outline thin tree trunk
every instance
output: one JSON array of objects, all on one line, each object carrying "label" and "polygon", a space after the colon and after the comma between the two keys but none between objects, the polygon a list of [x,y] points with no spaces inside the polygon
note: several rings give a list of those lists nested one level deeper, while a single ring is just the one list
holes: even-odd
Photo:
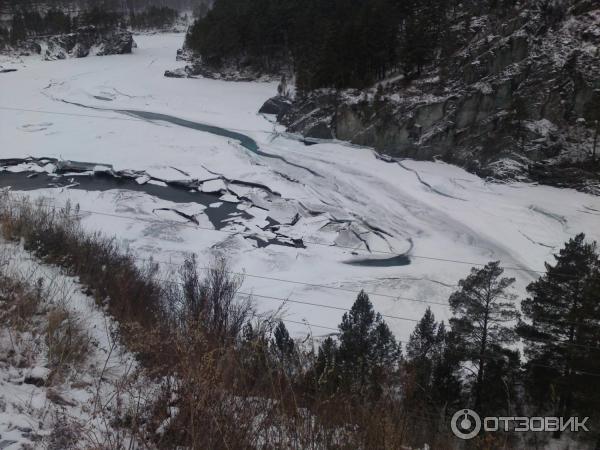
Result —
[{"label": "thin tree trunk", "polygon": [[592,157],[592,161],[595,161],[596,151],[596,149],[598,137],[600,130],[600,120],[596,120],[596,126],[593,144]]},{"label": "thin tree trunk", "polygon": [[479,355],[479,366],[477,375],[477,379],[475,405],[478,413],[481,413],[481,401],[482,387],[484,376],[484,357],[487,345],[487,328],[488,322],[489,300],[486,305],[486,312],[485,314]]},{"label": "thin tree trunk", "polygon": [[[572,390],[568,381],[567,381],[566,385],[562,385],[560,397],[558,410],[557,417],[566,417],[570,406],[572,394]],[[568,351],[567,363],[564,372],[563,377],[567,378],[571,373],[572,357],[571,359],[572,350]],[[573,343],[575,331],[572,324],[569,330],[569,338],[568,342],[570,346]],[[559,439],[562,433],[559,428],[559,430],[554,431],[553,436],[555,439]]]}]

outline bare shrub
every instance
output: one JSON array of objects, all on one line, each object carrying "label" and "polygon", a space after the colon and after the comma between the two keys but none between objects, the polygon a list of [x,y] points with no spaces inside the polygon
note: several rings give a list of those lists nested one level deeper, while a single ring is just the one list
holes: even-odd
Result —
[{"label": "bare shrub", "polygon": [[55,412],[53,419],[53,427],[51,432],[44,442],[46,450],[68,450],[78,448],[82,433],[82,428],[76,421],[72,420],[65,413]]},{"label": "bare shrub", "polygon": [[78,366],[84,361],[89,352],[90,346],[90,337],[85,331],[80,320],[64,306],[59,305],[54,307],[47,312],[47,323],[45,336],[45,340],[47,347],[47,357],[49,367],[57,372],[61,372],[69,368]]},{"label": "bare shrub", "polygon": [[0,274],[0,317],[4,323],[17,331],[24,331],[28,329],[34,316],[40,314],[43,307],[43,290],[44,286],[42,278],[36,279],[34,287],[24,281],[4,274]]},{"label": "bare shrub", "polygon": [[216,256],[209,267],[205,276],[201,277],[195,255],[189,255],[179,270],[180,283],[174,283],[169,291],[166,302],[174,307],[171,312],[175,326],[179,327],[183,331],[192,332],[194,328],[201,327],[206,336],[211,338],[219,345],[231,344],[235,342],[240,334],[245,323],[253,317],[255,313],[252,303],[248,298],[240,298],[238,291],[243,282],[243,277],[229,274],[226,258],[220,256]]},{"label": "bare shrub", "polygon": [[21,240],[26,248],[47,262],[62,266],[69,274],[77,275],[100,304],[108,307],[110,313],[119,321],[123,323],[135,322],[150,328],[155,327],[161,308],[161,288],[154,279],[159,267],[151,262],[140,267],[136,264],[134,256],[123,250],[115,239],[105,237],[99,233],[90,233],[83,230],[79,220],[79,208],[68,203],[64,208],[56,208],[48,205],[43,199],[32,201],[25,197],[18,197],[3,191],[0,195],[0,223],[2,234],[6,239]]}]

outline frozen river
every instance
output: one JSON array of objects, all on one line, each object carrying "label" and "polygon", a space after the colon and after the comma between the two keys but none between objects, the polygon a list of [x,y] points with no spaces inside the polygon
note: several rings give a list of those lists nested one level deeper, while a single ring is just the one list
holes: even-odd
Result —
[{"label": "frozen river", "polygon": [[[489,183],[452,165],[412,161],[391,162],[378,159],[371,150],[332,142],[307,146],[256,112],[265,100],[276,93],[275,83],[227,82],[204,79],[165,79],[164,71],[178,66],[175,55],[183,40],[182,34],[137,36],[135,54],[44,62],[34,58],[1,63],[18,71],[0,74],[0,159],[33,157],[51,159],[12,165],[0,179],[0,184],[38,196],[50,196],[58,205],[70,200],[80,203],[85,227],[117,236],[141,257],[178,263],[186,252],[196,251],[202,264],[208,262],[213,252],[222,252],[230,259],[233,270],[248,273],[241,291],[254,294],[260,309],[275,309],[284,297],[290,300],[285,307],[289,327],[299,334],[307,329],[300,321],[334,328],[361,288],[369,292],[378,312],[395,317],[386,320],[401,339],[406,339],[428,304],[439,319],[449,317],[446,301],[458,279],[465,276],[472,265],[500,259],[516,279],[519,295],[565,240],[579,232],[600,240],[600,198],[574,191],[521,183],[503,184]],[[61,161],[88,161],[87,169],[56,180],[43,173],[32,179],[13,172],[53,172],[62,167]],[[107,174],[100,180],[88,175],[99,170]],[[328,328],[314,328],[315,335],[329,333]]]}]

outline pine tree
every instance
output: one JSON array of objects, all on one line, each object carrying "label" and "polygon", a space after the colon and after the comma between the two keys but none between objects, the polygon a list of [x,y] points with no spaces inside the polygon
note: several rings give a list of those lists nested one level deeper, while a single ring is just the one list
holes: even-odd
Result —
[{"label": "pine tree", "polygon": [[446,330],[444,322],[437,323],[431,309],[427,308],[425,314],[417,324],[409,339],[406,350],[407,354],[407,368],[412,374],[412,381],[421,387],[420,398],[427,397],[431,408],[437,413],[441,410],[446,410],[448,406],[457,404],[460,397],[461,387],[459,377],[459,360],[455,336]]},{"label": "pine tree", "polygon": [[[592,162],[596,162],[596,157],[598,140],[600,133],[600,91],[595,90],[591,98],[586,107],[585,113],[586,117],[590,122],[593,126],[593,139],[591,156]],[[598,55],[598,51],[596,54]]]},{"label": "pine tree", "polygon": [[419,446],[430,441],[431,434],[438,432],[449,415],[462,406],[460,402],[461,386],[459,376],[460,363],[455,346],[455,340],[452,333],[447,332],[443,322],[437,323],[431,310],[427,308],[424,315],[417,324],[409,339],[406,350],[406,360],[403,381],[403,403],[405,410],[413,412],[418,411],[421,415],[432,418],[425,426],[416,422],[412,425],[416,430],[420,430],[420,435],[413,435],[413,442]]},{"label": "pine tree", "polygon": [[382,385],[388,376],[396,370],[401,354],[400,349],[391,332],[379,314],[375,312],[367,294],[361,291],[349,312],[344,314],[342,321],[339,326],[340,334],[339,338],[340,344],[337,353],[337,363],[340,373],[342,389],[349,393],[364,396],[376,397],[380,393]]},{"label": "pine tree", "polygon": [[343,378],[348,391],[353,390],[361,391],[367,385],[369,377],[369,369],[368,358],[371,345],[370,338],[370,333],[375,321],[375,313],[367,295],[362,290],[358,296],[349,313],[345,313],[343,317],[342,322],[339,326],[340,334],[339,362]]},{"label": "pine tree", "polygon": [[461,396],[462,392],[462,387],[460,379],[460,355],[458,345],[458,341],[454,333],[446,330],[445,324],[442,321],[438,326],[436,338],[437,350],[434,357],[431,386],[431,396],[432,402],[442,417],[446,417],[462,406]]},{"label": "pine tree", "polygon": [[371,368],[371,373],[375,381],[388,381],[389,376],[394,373],[402,357],[401,347],[396,341],[391,331],[388,326],[383,320],[379,320],[381,316],[378,314],[376,317],[376,324],[371,334],[372,343],[372,347],[369,360],[369,364]]},{"label": "pine tree", "polygon": [[417,383],[427,390],[430,385],[434,360],[434,354],[438,351],[437,330],[438,325],[435,321],[435,318],[430,308],[427,308],[426,312],[417,324],[414,330],[411,334],[406,349],[407,359],[414,374]]},{"label": "pine tree", "polygon": [[580,234],[568,241],[555,257],[556,265],[546,264],[546,273],[526,288],[531,296],[522,302],[522,310],[527,323],[520,323],[518,330],[525,343],[525,354],[528,359],[526,367],[530,393],[541,408],[553,407],[557,416],[568,417],[573,411],[588,412],[599,398],[597,387],[598,378],[589,374],[600,373],[600,267],[600,260],[595,243],[586,243],[584,234]]},{"label": "pine tree", "polygon": [[22,13],[16,13],[13,17],[11,26],[10,37],[11,44],[15,44],[23,40],[27,37],[27,31],[24,19]]},{"label": "pine tree", "polygon": [[[186,45],[201,54],[204,60],[216,65],[232,60],[243,61],[262,70],[272,71],[291,61],[276,61],[291,57],[296,77],[296,85],[301,91],[323,87],[343,88],[348,87],[364,87],[385,76],[387,70],[398,62],[398,31],[402,8],[397,0],[366,0],[349,4],[345,1],[329,0],[255,0],[251,2],[244,0],[216,0],[213,7],[204,17],[200,17],[190,29],[186,39]],[[411,8],[416,8],[417,2],[411,2]]]},{"label": "pine tree", "polygon": [[437,323],[435,322],[435,318],[429,306],[426,310],[424,315],[417,324],[414,330],[411,334],[406,348],[407,354],[407,358],[414,361],[419,359],[428,358],[435,347],[436,341],[436,333]]},{"label": "pine tree", "polygon": [[278,358],[282,363],[287,360],[293,356],[295,350],[295,346],[294,341],[290,336],[288,331],[284,323],[281,320],[276,327],[273,333],[273,338],[271,344],[271,346],[275,353]]},{"label": "pine tree", "polygon": [[338,349],[336,341],[331,337],[327,337],[319,347],[317,356],[314,367],[314,372],[316,377],[317,389],[326,395],[331,395],[337,392],[339,384],[339,372],[337,364],[337,353]]},{"label": "pine tree", "polygon": [[474,367],[474,380],[471,392],[475,409],[483,412],[482,408],[490,406],[493,399],[489,398],[483,388],[490,383],[501,383],[497,373],[487,373],[486,369],[494,359],[502,359],[506,357],[506,348],[515,342],[517,335],[509,323],[518,319],[519,314],[514,305],[515,296],[507,294],[507,289],[515,282],[514,278],[501,278],[503,270],[497,261],[488,263],[485,267],[479,269],[473,268],[469,276],[459,282],[459,290],[450,295],[449,302],[454,316],[450,321],[453,331],[457,337],[463,360],[472,363]]},{"label": "pine tree", "polygon": [[402,405],[407,414],[409,422],[408,426],[415,430],[411,438],[411,443],[419,447],[427,441],[427,437],[437,428],[437,424],[432,420],[422,424],[417,417],[416,421],[412,416],[416,414],[425,417],[437,417],[431,395],[433,367],[435,355],[438,350],[436,335],[438,325],[430,308],[427,308],[423,316],[417,323],[406,346],[406,359],[402,379]]}]

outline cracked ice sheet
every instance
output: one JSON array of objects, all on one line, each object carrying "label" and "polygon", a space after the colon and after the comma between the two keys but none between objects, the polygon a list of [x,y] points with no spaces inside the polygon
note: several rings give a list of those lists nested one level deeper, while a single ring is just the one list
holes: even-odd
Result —
[{"label": "cracked ice sheet", "polygon": [[[189,174],[189,178],[214,179],[217,175],[266,185],[289,200],[271,201],[258,189],[229,184],[228,190],[250,196],[256,205],[240,207],[254,213],[255,218],[241,223],[237,217],[228,229],[233,232],[249,229],[266,239],[274,234],[262,231],[268,215],[282,223],[281,233],[325,245],[308,244],[306,249],[271,245],[260,249],[249,239],[192,227],[185,219],[169,211],[151,212],[157,208],[173,208],[190,215],[200,213],[199,205],[174,204],[139,192],[108,191],[103,193],[53,189],[37,191],[36,195],[52,193],[59,202],[70,198],[86,209],[168,221],[161,223],[88,215],[82,220],[87,228],[117,235],[141,256],[181,262],[183,252],[196,251],[202,264],[210,260],[211,247],[229,255],[235,270],[246,270],[249,274],[387,294],[401,299],[371,296],[378,312],[419,319],[427,305],[405,299],[445,302],[457,280],[467,274],[471,265],[415,258],[410,265],[399,267],[366,267],[344,264],[353,259],[393,256],[329,247],[340,235],[330,227],[321,228],[331,221],[353,221],[353,227],[375,250],[402,252],[414,244],[413,253],[442,259],[484,262],[498,258],[506,265],[542,270],[553,249],[578,232],[585,231],[590,238],[600,239],[599,198],[569,190],[523,184],[490,184],[458,168],[441,163],[401,161],[410,170],[375,158],[372,151],[338,143],[324,143],[307,147],[292,139],[271,134],[273,125],[256,113],[263,101],[277,91],[273,83],[232,83],[200,79],[195,80],[163,78],[163,70],[180,64],[173,59],[183,35],[138,36],[139,47],[133,54],[51,62],[26,61],[16,77],[5,73],[0,95],[11,106],[60,112],[59,116],[29,112],[0,111],[1,157],[43,156],[111,164],[117,169],[144,170],[163,179],[186,179],[176,168]],[[304,166],[321,176],[276,159],[255,155],[230,139],[166,123],[138,120],[113,112],[92,110],[60,102],[60,98],[96,107],[146,110],[241,131],[257,141],[261,151],[285,158],[294,164]],[[246,276],[243,291],[347,308],[352,304],[355,293]],[[343,312],[293,303],[287,304],[288,318],[335,327]],[[415,324],[391,319],[387,320],[400,339],[406,339]],[[516,276],[519,293],[534,276],[524,272],[507,271],[507,275]],[[301,206],[322,213],[316,216],[304,215],[294,226],[287,225]],[[375,227],[391,234],[386,240],[361,231]],[[256,297],[261,309],[277,308],[278,302]],[[438,318],[448,318],[447,307],[432,305]],[[341,236],[349,247],[361,244],[355,235]],[[213,228],[202,213],[197,215],[202,227]],[[300,334],[306,327],[290,324],[291,329]],[[95,100],[94,95],[104,96],[112,101]],[[314,328],[316,334],[328,332]]]}]

